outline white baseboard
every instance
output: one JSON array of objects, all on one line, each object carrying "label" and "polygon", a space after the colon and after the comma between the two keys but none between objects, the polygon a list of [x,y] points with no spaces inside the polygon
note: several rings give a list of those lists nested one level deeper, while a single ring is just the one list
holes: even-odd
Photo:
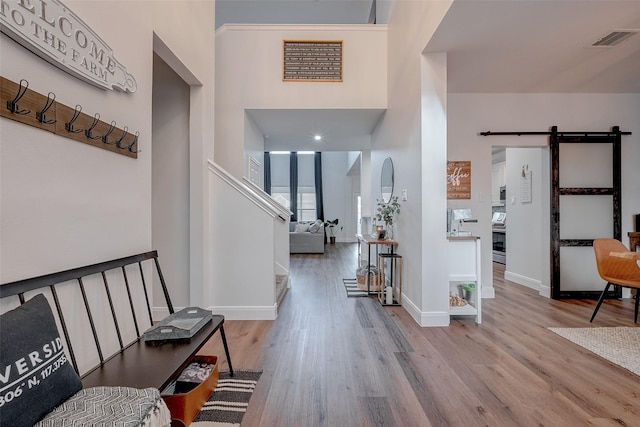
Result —
[{"label": "white baseboard", "polygon": [[272,306],[216,306],[207,308],[216,314],[225,316],[225,320],[275,320],[277,317],[277,303]]},{"label": "white baseboard", "polygon": [[492,286],[482,286],[482,299],[494,299],[495,297],[495,288]]},{"label": "white baseboard", "polygon": [[541,281],[524,276],[511,272],[505,270],[504,276],[505,280],[511,281],[524,286],[535,290],[539,292],[541,291],[542,284]]},{"label": "white baseboard", "polygon": [[539,294],[547,298],[551,298],[551,291],[549,286],[547,286],[541,285],[540,288]]},{"label": "white baseboard", "polygon": [[420,327],[436,327],[449,326],[450,322],[450,316],[448,312],[422,312],[403,292],[402,297],[402,306],[416,322]]}]

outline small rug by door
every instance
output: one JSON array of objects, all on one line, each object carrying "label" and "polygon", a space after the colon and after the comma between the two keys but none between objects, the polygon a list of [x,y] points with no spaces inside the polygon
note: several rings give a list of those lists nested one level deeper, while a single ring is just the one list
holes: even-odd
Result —
[{"label": "small rug by door", "polygon": [[640,376],[640,327],[595,327],[593,328],[548,328],[548,329],[582,347]]},{"label": "small rug by door", "polygon": [[364,297],[368,296],[368,292],[357,287],[357,279],[342,279],[346,290],[347,297]]},{"label": "small rug by door", "polygon": [[262,371],[250,371],[234,370],[234,376],[230,377],[228,371],[223,371],[219,373],[219,380],[216,388],[195,418],[191,425],[197,427],[222,427],[239,426],[242,419],[247,409],[252,394],[261,375]]}]

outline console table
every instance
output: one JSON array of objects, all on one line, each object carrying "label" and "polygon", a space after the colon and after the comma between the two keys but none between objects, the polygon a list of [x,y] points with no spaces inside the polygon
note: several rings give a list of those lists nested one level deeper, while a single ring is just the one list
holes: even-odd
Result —
[{"label": "console table", "polygon": [[392,240],[380,240],[379,238],[368,235],[357,234],[356,236],[358,239],[359,244],[367,244],[367,274],[366,278],[367,288],[367,293],[370,295],[377,295],[377,292],[371,292],[370,285],[371,253],[371,247],[375,245],[376,253],[376,260],[378,253],[379,249],[378,249],[380,245],[388,245],[390,254],[394,254],[394,247],[400,244],[396,241]]}]

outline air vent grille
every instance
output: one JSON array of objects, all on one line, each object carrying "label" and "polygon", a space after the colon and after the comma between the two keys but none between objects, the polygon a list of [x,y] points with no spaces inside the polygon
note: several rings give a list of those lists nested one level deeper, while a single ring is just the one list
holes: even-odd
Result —
[{"label": "air vent grille", "polygon": [[609,47],[614,46],[620,43],[637,34],[640,30],[614,30],[597,41],[591,45],[594,47]]}]

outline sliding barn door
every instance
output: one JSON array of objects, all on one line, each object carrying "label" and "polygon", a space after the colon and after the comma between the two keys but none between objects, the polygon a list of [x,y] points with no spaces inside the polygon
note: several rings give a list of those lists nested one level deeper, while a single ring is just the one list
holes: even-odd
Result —
[{"label": "sliding barn door", "polygon": [[[551,258],[552,268],[551,287],[553,299],[570,298],[598,298],[605,285],[598,275],[592,246],[594,239],[603,237],[621,239],[621,133],[616,126],[611,132],[559,133],[554,125],[550,138],[552,169],[551,232]],[[621,289],[615,286],[608,297],[621,297]]]}]

